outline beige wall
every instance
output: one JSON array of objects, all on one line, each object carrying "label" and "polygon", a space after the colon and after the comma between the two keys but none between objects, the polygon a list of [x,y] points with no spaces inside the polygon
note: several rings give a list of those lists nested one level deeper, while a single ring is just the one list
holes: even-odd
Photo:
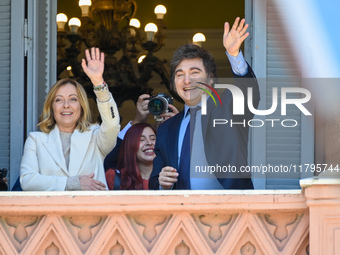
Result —
[{"label": "beige wall", "polygon": [[[148,22],[155,22],[156,18],[154,11],[155,6],[159,4],[165,5],[167,9],[167,13],[164,18],[167,25],[168,29],[215,29],[220,27],[222,22],[233,20],[238,16],[243,17],[244,15],[244,11],[245,1],[214,1],[208,2],[205,0],[188,0],[184,1],[180,0],[163,1],[155,0],[136,0],[137,5],[137,9],[135,17],[140,20],[143,28]],[[79,18],[82,15],[77,1],[62,0],[58,0],[58,13],[63,12],[70,18],[75,16]]]}]

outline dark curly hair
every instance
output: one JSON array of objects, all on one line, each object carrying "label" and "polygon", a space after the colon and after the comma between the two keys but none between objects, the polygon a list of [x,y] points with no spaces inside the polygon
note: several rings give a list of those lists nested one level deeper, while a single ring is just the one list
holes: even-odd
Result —
[{"label": "dark curly hair", "polygon": [[203,62],[203,65],[207,74],[209,78],[217,78],[217,69],[215,60],[213,55],[207,50],[197,45],[193,44],[187,44],[180,46],[174,53],[170,63],[170,72],[171,84],[171,88],[175,90],[175,86],[174,82],[175,78],[175,72],[177,67],[181,62],[182,60],[186,59],[201,58]]}]

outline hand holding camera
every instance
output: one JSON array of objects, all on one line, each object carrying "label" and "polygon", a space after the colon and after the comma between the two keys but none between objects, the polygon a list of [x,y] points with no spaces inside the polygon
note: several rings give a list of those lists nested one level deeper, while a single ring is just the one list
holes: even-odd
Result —
[{"label": "hand holding camera", "polygon": [[151,96],[147,94],[140,95],[136,104],[136,113],[135,117],[132,121],[131,125],[138,123],[147,122],[148,117],[149,113],[153,114],[156,120],[157,120],[156,124],[161,123],[166,120],[175,115],[179,112],[176,107],[172,105],[173,101],[172,97],[163,93],[160,93],[155,96]]},{"label": "hand holding camera", "polygon": [[149,112],[148,107],[148,101],[145,100],[148,100],[150,97],[151,96],[147,94],[143,94],[141,95],[140,95],[137,102],[136,103],[136,114],[134,119],[133,119],[131,124],[134,125],[134,124],[147,122]]}]

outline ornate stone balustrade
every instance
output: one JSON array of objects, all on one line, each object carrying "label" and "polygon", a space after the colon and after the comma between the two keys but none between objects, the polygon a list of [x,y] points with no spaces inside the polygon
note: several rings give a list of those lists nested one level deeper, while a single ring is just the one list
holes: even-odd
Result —
[{"label": "ornate stone balustrade", "polygon": [[304,191],[308,208],[309,206],[310,218],[309,220],[310,224],[310,247],[311,255],[319,255],[323,254],[336,255],[340,254],[340,178],[317,178],[313,179],[306,179],[299,182]]},{"label": "ornate stone balustrade", "polygon": [[[0,255],[23,254],[68,254],[72,255],[81,254],[153,254],[157,255],[170,254],[216,254],[267,255],[282,254],[293,255],[320,254],[340,254],[338,253],[320,253],[319,250],[332,249],[339,252],[339,239],[340,213],[325,209],[321,214],[316,212],[320,201],[313,202],[319,185],[306,183],[304,192],[299,190],[275,191],[270,190],[240,191],[209,191],[205,192],[187,191],[162,191],[69,192],[0,192]],[[328,233],[335,223],[337,229],[324,238],[319,228]],[[317,246],[318,240],[324,240],[326,248]],[[317,252],[309,252],[309,247],[316,247]],[[310,226],[311,218],[319,223]],[[325,222],[324,217],[328,225],[324,226],[319,222]],[[328,200],[330,207],[335,200]],[[313,239],[313,244],[309,240],[309,234]],[[337,205],[339,211],[340,205],[338,199]]]}]

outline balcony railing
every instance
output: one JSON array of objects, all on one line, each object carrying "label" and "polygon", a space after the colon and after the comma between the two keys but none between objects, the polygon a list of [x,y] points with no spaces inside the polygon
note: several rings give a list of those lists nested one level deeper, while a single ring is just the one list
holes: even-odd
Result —
[{"label": "balcony railing", "polygon": [[97,254],[153,254],[157,255],[170,254],[262,254],[267,255],[278,254],[297,255],[308,254],[340,254],[340,179],[311,180],[301,180],[302,190],[211,191],[122,191],[98,192],[0,192],[0,255],[19,254]]}]

